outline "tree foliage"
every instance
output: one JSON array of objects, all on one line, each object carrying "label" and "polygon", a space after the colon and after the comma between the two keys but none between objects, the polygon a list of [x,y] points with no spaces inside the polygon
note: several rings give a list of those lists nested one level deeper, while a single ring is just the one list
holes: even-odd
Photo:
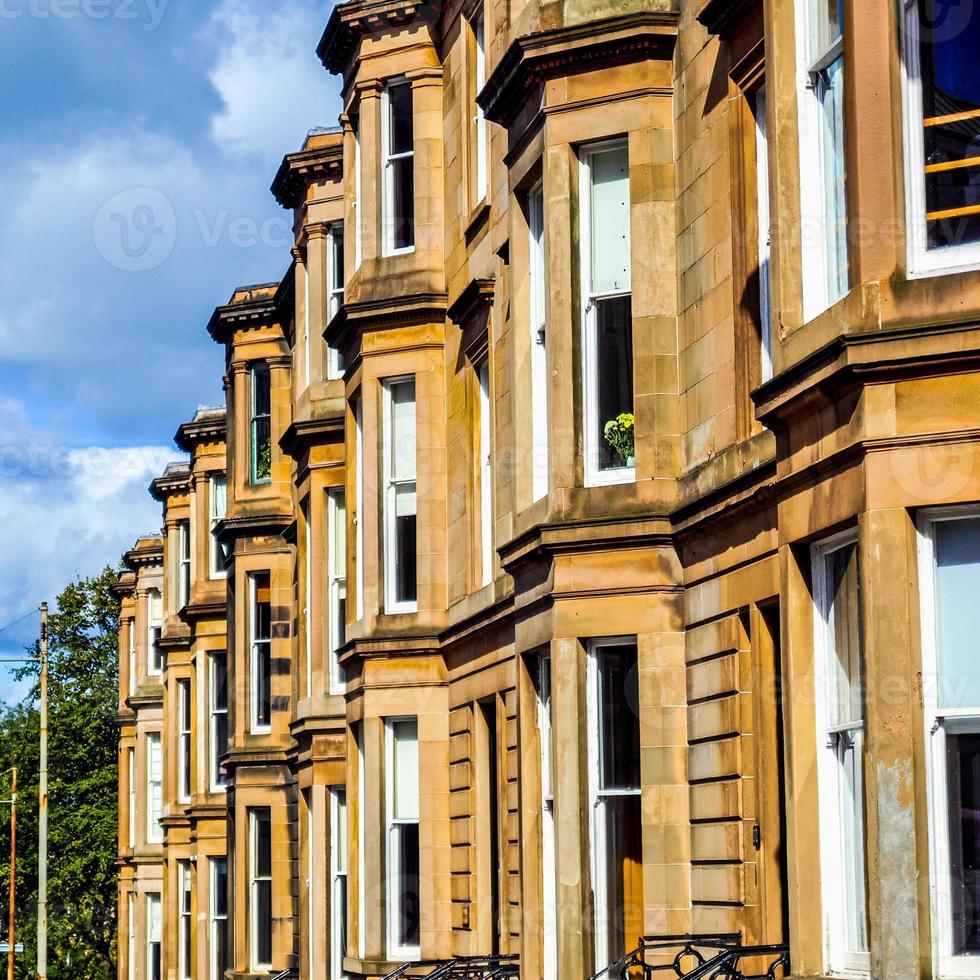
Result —
[{"label": "tree foliage", "polygon": [[[49,853],[48,976],[52,980],[109,980],[115,976],[117,810],[118,602],[111,589],[117,575],[107,567],[98,577],[78,579],[63,590],[49,621]],[[39,667],[32,662],[18,672],[20,678],[34,681],[30,691],[20,704],[0,707],[0,772],[16,765],[19,771],[17,822],[17,942],[24,942],[25,953],[17,957],[17,980],[35,977],[36,951],[37,854],[39,743]],[[5,939],[8,905],[10,808],[2,805],[0,812],[0,927]],[[9,777],[3,777],[0,796],[9,797]]]}]

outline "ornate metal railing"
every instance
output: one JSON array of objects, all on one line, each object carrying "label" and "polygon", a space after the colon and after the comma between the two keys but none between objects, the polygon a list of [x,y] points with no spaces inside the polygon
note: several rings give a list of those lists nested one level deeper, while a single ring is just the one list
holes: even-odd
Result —
[{"label": "ornate metal railing", "polygon": [[638,980],[642,976],[643,980],[674,980],[784,980],[790,972],[789,950],[787,945],[743,945],[739,935],[671,935],[643,937],[639,947],[593,976],[590,980]]},{"label": "ornate metal railing", "polygon": [[422,961],[403,963],[382,980],[401,980],[407,978],[422,980],[507,980],[519,977],[519,956],[464,956],[442,961]]}]

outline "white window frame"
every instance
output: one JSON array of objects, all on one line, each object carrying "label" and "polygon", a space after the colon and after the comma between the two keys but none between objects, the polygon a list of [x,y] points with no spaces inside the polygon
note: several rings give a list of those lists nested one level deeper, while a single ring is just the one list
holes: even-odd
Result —
[{"label": "white window frame", "polygon": [[[605,841],[605,813],[602,800],[625,796],[638,797],[642,796],[642,788],[599,791],[600,727],[598,689],[599,680],[598,667],[598,654],[604,647],[634,646],[639,657],[638,636],[630,635],[596,638],[588,641],[586,662],[587,678],[588,747],[590,809],[593,816],[589,827],[592,880],[597,883],[607,881],[605,849],[598,846],[598,841]],[[609,966],[605,959],[606,941],[609,925],[598,884],[595,890],[593,922],[595,941],[594,952],[597,972]]]},{"label": "white window frame", "polygon": [[547,286],[546,241],[543,180],[538,180],[528,194],[530,317],[532,467],[532,500],[536,501],[546,496],[549,490],[548,375],[547,356]]},{"label": "white window frame", "polygon": [[177,542],[177,579],[178,609],[182,609],[188,605],[190,600],[192,581],[192,547],[191,524],[189,518],[177,522],[176,532]]},{"label": "white window frame", "polygon": [[494,568],[493,473],[492,390],[489,359],[486,359],[477,367],[477,376],[479,396],[479,456],[480,490],[481,558],[481,586],[488,586],[493,580]]},{"label": "white window frame", "polygon": [[[341,615],[341,601],[346,605],[347,594],[346,539],[347,518],[345,502],[346,496],[344,487],[336,487],[327,491],[327,563],[329,662],[329,694],[343,694],[346,688],[346,680],[338,658],[338,653],[346,628],[346,614]],[[341,543],[336,539],[342,534]]]},{"label": "white window frame", "polygon": [[178,922],[178,972],[179,980],[192,980],[193,970],[192,947],[192,929],[193,925],[192,912],[192,878],[191,861],[180,859],[177,863],[178,877],[177,900]]},{"label": "white window frame", "polygon": [[[219,762],[220,757],[217,744],[217,719],[223,716],[226,720],[226,732],[227,734],[228,702],[227,671],[227,651],[213,651],[208,654],[208,701],[209,723],[208,728],[209,786],[210,792],[225,792],[227,788],[227,778]],[[223,708],[216,707],[217,701],[217,674],[218,658],[224,661],[225,675],[225,704]]]},{"label": "white window frame", "polygon": [[[163,754],[161,732],[151,732],[146,735],[145,747],[146,759],[146,834],[147,844],[162,844],[163,836],[161,822],[163,811]],[[158,766],[153,763],[155,755]]]},{"label": "white window frame", "polygon": [[547,654],[540,654],[538,658],[537,710],[541,777],[542,861],[542,944],[543,980],[557,980],[557,870],[555,840],[554,801],[554,778],[553,765],[551,657]]},{"label": "white window frame", "polygon": [[[827,212],[823,108],[817,93],[817,74],[832,64],[845,50],[844,32],[825,52],[811,52],[814,35],[814,0],[796,0],[796,19],[804,27],[797,32],[798,84],[798,113],[801,198],[800,227],[804,320],[809,322],[841,299],[847,292],[839,293],[829,282],[830,266],[828,250],[830,230],[827,226]],[[845,262],[849,264],[849,255],[845,255]]]},{"label": "white window frame", "polygon": [[[327,228],[326,243],[326,279],[327,323],[329,324],[340,311],[344,304],[345,288],[343,262],[344,228],[343,222],[334,222]],[[340,351],[329,345],[327,352],[327,380],[334,380],[343,378],[345,370]],[[340,280],[337,280],[337,265],[340,261]]]},{"label": "white window frame", "polygon": [[[415,820],[394,817],[396,774],[394,769],[395,751],[394,726],[400,723],[411,722],[416,723],[416,740],[419,745],[418,717],[412,716],[385,718],[385,812],[387,859],[386,865],[388,869],[387,882],[387,958],[392,962],[416,961],[421,957],[420,946],[403,945],[398,942],[395,927],[400,911],[398,880],[395,870],[399,867],[399,835],[394,831],[398,826],[421,826],[420,814]],[[421,796],[421,778],[417,777]]]},{"label": "white window frame", "polygon": [[[413,121],[413,146],[411,150],[398,153],[391,153],[391,108],[390,93],[393,88],[406,86],[412,89],[411,81],[403,77],[388,79],[381,93],[382,149],[382,237],[384,257],[409,254],[415,251],[417,235],[415,201],[412,202],[413,239],[412,245],[396,248],[394,244],[395,217],[393,213],[394,201],[394,169],[390,164],[402,160],[411,160],[414,169],[415,156],[414,145],[414,117]],[[413,117],[414,115],[414,90],[413,92]]]},{"label": "white window frame", "polygon": [[920,0],[902,0],[902,68],[906,223],[906,248],[909,279],[971,271],[980,268],[980,242],[934,248],[928,248],[928,234],[923,123],[924,117],[918,8]]},{"label": "white window frame", "polygon": [[[249,930],[249,956],[251,968],[254,972],[269,971],[272,967],[271,961],[260,961],[258,957],[258,886],[267,882],[272,886],[271,862],[269,875],[260,875],[257,870],[258,862],[258,838],[257,833],[258,815],[260,810],[267,812],[269,817],[270,849],[272,826],[271,812],[267,806],[248,809],[249,841],[249,906],[248,910]],[[274,917],[270,927],[270,952],[273,952],[274,940]]]},{"label": "white window frame", "polygon": [[768,131],[768,92],[763,84],[753,94],[754,105],[757,195],[758,251],[758,283],[759,295],[761,379],[764,383],[773,377],[773,338],[771,276],[771,211]]},{"label": "white window frame", "polygon": [[190,679],[179,679],[176,683],[177,705],[177,754],[178,758],[177,787],[178,803],[185,804],[190,803],[192,790],[192,717],[191,684]]},{"label": "white window frame", "polygon": [[[272,631],[270,614],[270,637],[261,639],[257,635],[257,575],[269,576],[271,590],[271,573],[264,571],[255,573],[250,573],[248,577],[249,585],[248,595],[249,599],[248,622],[250,659],[250,709],[249,714],[250,732],[254,734],[267,734],[271,732],[272,696],[271,655]],[[258,718],[259,697],[258,684],[259,679],[258,656],[260,646],[268,646],[269,650],[270,669],[268,678],[270,707],[268,723],[261,723]]]},{"label": "white window frame", "polygon": [[977,955],[951,953],[953,931],[951,894],[947,763],[947,734],[958,727],[970,732],[980,732],[980,706],[953,709],[940,707],[939,694],[943,679],[940,673],[939,658],[935,548],[935,528],[938,523],[980,518],[980,505],[930,508],[920,512],[918,522],[918,549],[921,615],[922,685],[928,807],[933,970],[935,976],[945,978],[973,978],[977,976]]},{"label": "white window frame", "polygon": [[358,723],[354,731],[357,755],[357,794],[355,798],[357,807],[357,849],[358,871],[358,957],[364,959],[366,955],[366,822],[365,810],[366,790],[366,770],[364,721]]},{"label": "white window frame", "polygon": [[405,614],[418,612],[418,601],[398,601],[395,596],[397,576],[397,535],[396,500],[398,487],[415,485],[416,513],[416,522],[418,518],[418,483],[417,450],[415,471],[412,479],[394,477],[392,453],[392,389],[400,384],[412,383],[415,389],[415,420],[416,438],[418,429],[418,394],[417,379],[415,375],[405,375],[386,379],[382,383],[383,403],[384,537],[383,545],[385,582],[385,614]]},{"label": "white window frame", "polygon": [[137,686],[137,664],[136,641],[136,622],[135,617],[130,617],[127,622],[128,662],[129,684],[128,684],[130,696],[135,694]]},{"label": "white window frame", "polygon": [[362,163],[360,128],[360,121],[358,117],[356,124],[352,126],[352,131],[354,146],[354,199],[353,203],[355,270],[360,269],[362,262],[362,177],[361,173]]},{"label": "white window frame", "polygon": [[137,976],[136,929],[136,895],[133,891],[127,895],[127,972],[128,980],[136,980]]},{"label": "white window frame", "polygon": [[328,787],[330,814],[330,972],[331,980],[345,980],[346,975],[343,964],[343,949],[342,936],[347,935],[349,944],[349,922],[346,898],[349,894],[349,847],[347,797],[346,787]]},{"label": "white window frame", "polygon": [[313,697],[313,671],[312,612],[313,590],[312,586],[313,566],[313,534],[311,521],[312,501],[308,501],[300,507],[305,527],[305,574],[303,619],[306,672],[306,697]]},{"label": "white window frame", "polygon": [[[592,234],[591,177],[593,156],[605,152],[626,149],[628,154],[628,139],[619,138],[586,145],[581,149],[579,158],[580,192],[580,229],[582,337],[584,355],[583,364],[583,416],[585,461],[585,482],[588,487],[634,483],[636,479],[635,465],[602,469],[599,465],[600,446],[597,435],[598,430],[597,375],[598,349],[597,345],[598,313],[597,301],[632,295],[631,283],[624,289],[607,292],[593,292],[591,280],[591,244]],[[630,254],[632,265],[632,241],[631,237]],[[634,413],[636,393],[634,385]]]},{"label": "white window frame", "polygon": [[[211,476],[208,482],[209,514],[209,577],[213,580],[225,579],[227,575],[224,550],[217,537],[216,530],[218,523],[227,517],[227,479],[225,475],[216,474]],[[225,507],[219,514],[216,504],[216,485],[223,485],[225,489]]]},{"label": "white window frame", "polygon": [[[161,591],[157,588],[150,588],[146,595],[147,621],[147,674],[151,676],[159,676],[163,670],[163,651],[158,648],[163,625],[163,600]],[[159,660],[155,661],[154,650],[159,650]]]},{"label": "white window frame", "polygon": [[137,825],[136,812],[137,799],[136,788],[137,773],[135,748],[131,747],[127,749],[128,763],[128,785],[127,789],[128,805],[128,842],[130,850],[135,850],[137,845],[136,836],[136,829]]},{"label": "white window frame", "polygon": [[[858,532],[856,527],[824,539],[812,547],[811,556],[814,608],[814,665],[821,887],[825,970],[832,975],[864,977],[870,974],[870,954],[846,950],[847,924],[846,869],[843,857],[843,839],[841,831],[842,792],[839,762],[830,756],[837,751],[836,742],[827,740],[860,728],[863,732],[865,721],[832,727],[829,719],[831,658],[835,656],[830,601],[826,588],[827,560],[830,555],[851,545],[859,546]],[[862,858],[863,870],[867,880],[867,856],[865,851]],[[866,824],[862,845],[866,845],[867,828]],[[862,775],[862,788],[867,787]]]},{"label": "white window frame", "polygon": [[355,567],[356,589],[355,604],[357,620],[362,620],[364,613],[364,545],[363,522],[364,498],[363,398],[359,395],[354,402],[353,413],[355,432],[355,513],[353,518],[355,529]]},{"label": "white window frame", "polygon": [[224,896],[225,913],[221,914],[217,912],[219,901],[217,866],[220,862],[225,865],[225,878],[227,882],[227,857],[210,857],[209,862],[209,962],[209,980],[223,980],[224,970],[218,958],[218,946],[217,937],[221,922],[225,923],[226,937],[226,944],[228,933],[228,897]]},{"label": "white window frame", "polygon": [[475,204],[480,205],[489,197],[489,135],[488,126],[483,109],[476,100],[486,83],[486,13],[482,4],[470,23],[474,44],[474,114],[473,119],[476,163],[475,174],[476,187]]},{"label": "white window frame", "polygon": [[[147,892],[146,897],[146,977],[150,980],[163,980],[163,921],[162,894],[158,892]],[[154,978],[153,963],[154,946],[159,947],[160,957],[160,973]]]}]

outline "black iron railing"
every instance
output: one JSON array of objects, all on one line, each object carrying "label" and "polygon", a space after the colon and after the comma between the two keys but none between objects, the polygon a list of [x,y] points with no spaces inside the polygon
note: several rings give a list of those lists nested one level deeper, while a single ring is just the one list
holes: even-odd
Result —
[{"label": "black iron railing", "polygon": [[590,980],[640,980],[673,980],[784,980],[789,974],[790,966],[788,945],[744,945],[739,935],[672,935],[643,937],[639,947],[593,976]]},{"label": "black iron railing", "polygon": [[441,961],[421,961],[404,963],[383,978],[383,980],[401,980],[407,978],[422,980],[507,980],[519,977],[519,956],[463,956]]}]

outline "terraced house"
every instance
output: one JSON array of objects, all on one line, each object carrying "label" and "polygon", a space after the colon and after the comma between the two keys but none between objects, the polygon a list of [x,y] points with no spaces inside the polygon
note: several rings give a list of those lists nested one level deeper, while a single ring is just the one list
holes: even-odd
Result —
[{"label": "terraced house", "polygon": [[189,458],[152,485],[164,508],[164,540],[140,539],[121,573],[120,976],[132,980],[380,977],[391,974],[579,980],[676,960],[677,973],[708,959],[723,976],[974,977],[980,945],[980,670],[971,640],[980,626],[980,74],[980,11],[935,0],[355,0],[335,6],[316,52],[344,86],[339,130],[315,130],[276,174],[272,193],[295,217],[295,245],[281,282],[238,288],[206,326],[226,355],[226,409],[201,411],[177,435]]}]

